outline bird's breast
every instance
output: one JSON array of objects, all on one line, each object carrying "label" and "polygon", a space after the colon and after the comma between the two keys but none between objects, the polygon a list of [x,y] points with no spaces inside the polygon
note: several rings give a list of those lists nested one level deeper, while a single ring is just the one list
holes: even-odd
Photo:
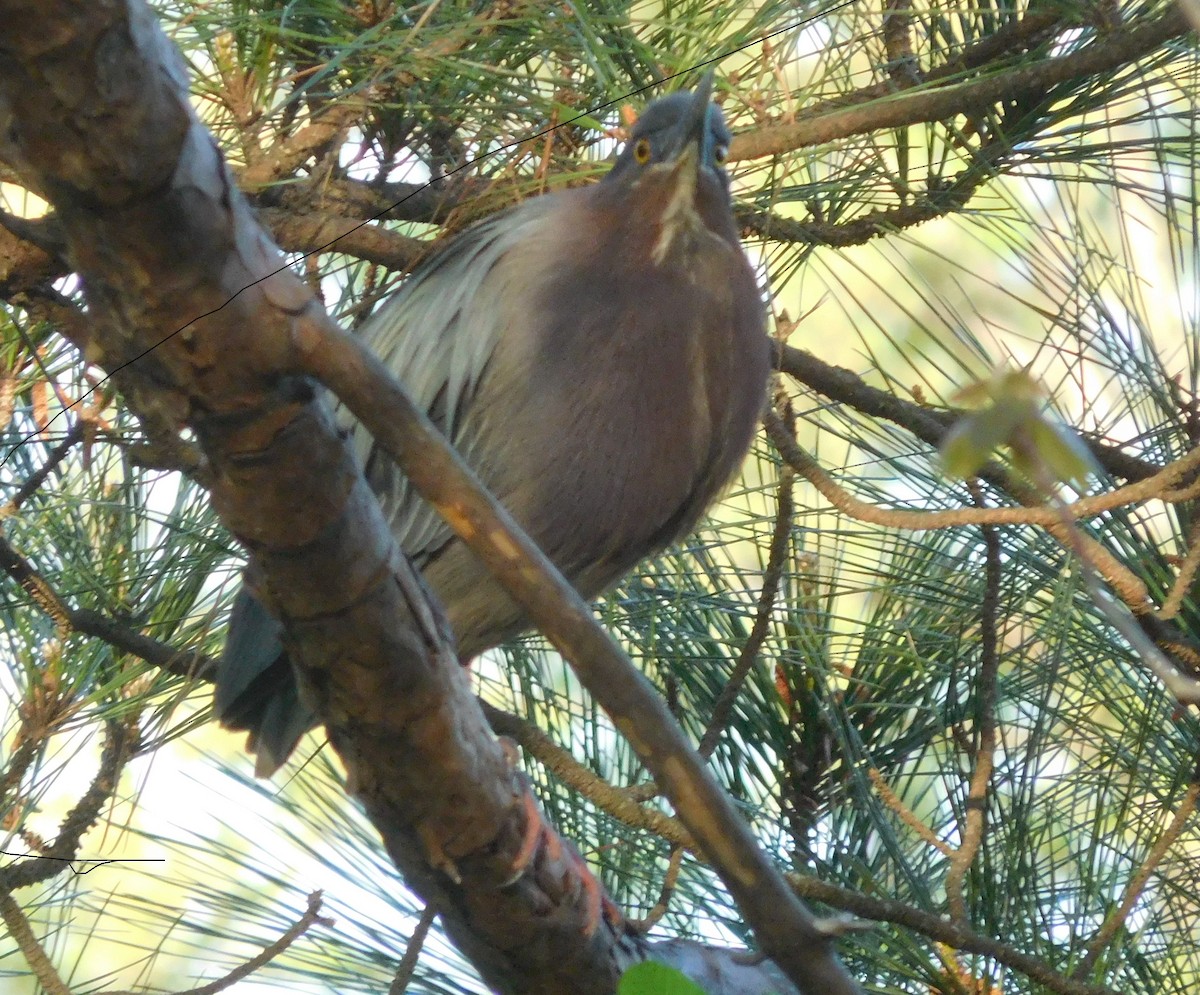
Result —
[{"label": "bird's breast", "polygon": [[488,410],[485,433],[472,447],[498,461],[485,479],[550,556],[589,594],[595,593],[638,560],[688,530],[743,458],[761,408],[766,372],[766,342],[758,290],[740,247],[705,229],[678,230],[661,264],[653,264],[649,231],[581,215],[569,226],[558,224],[528,251],[554,260],[543,269],[527,257],[513,262],[524,272],[544,272],[547,278],[528,299],[530,305],[503,318],[515,326],[501,336],[476,400]]}]

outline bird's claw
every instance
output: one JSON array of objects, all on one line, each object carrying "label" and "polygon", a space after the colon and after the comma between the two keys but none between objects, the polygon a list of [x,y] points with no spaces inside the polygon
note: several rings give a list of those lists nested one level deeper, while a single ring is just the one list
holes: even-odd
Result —
[{"label": "bird's claw", "polygon": [[550,864],[564,867],[564,876],[573,874],[579,883],[584,903],[584,926],[581,932],[586,937],[593,935],[603,920],[619,930],[625,920],[618,907],[610,899],[584,859],[574,847],[562,840],[556,830],[545,821],[528,780],[522,776],[522,806],[524,810],[524,834],[510,865],[511,872],[503,886],[515,884],[533,865],[540,852],[544,852],[544,859]]}]

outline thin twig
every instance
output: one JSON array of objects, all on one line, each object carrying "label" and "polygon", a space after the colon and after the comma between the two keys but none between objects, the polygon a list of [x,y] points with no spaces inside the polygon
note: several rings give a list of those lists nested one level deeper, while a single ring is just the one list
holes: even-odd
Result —
[{"label": "thin twig", "polygon": [[[887,509],[861,501],[836,484],[811,456],[789,434],[776,415],[769,410],[763,420],[768,434],[785,460],[839,510],[853,518],[871,523],[917,531],[967,525],[998,524],[1041,524],[1068,548],[1085,547],[1089,559],[1133,611],[1140,614],[1150,611],[1151,604],[1146,584],[1097,541],[1074,530],[1074,535],[1065,531],[1072,515],[1090,516],[1108,508],[1169,493],[1161,488],[1200,464],[1200,447],[1161,471],[1159,475],[1119,489],[1123,498],[1114,504],[1111,500],[1118,492],[1110,492],[1064,506],[1067,517],[1050,507],[982,509],[965,508],[930,512]],[[1158,492],[1143,496],[1145,485],[1160,488]]]},{"label": "thin twig", "polygon": [[17,790],[33,762],[39,755],[43,744],[33,737],[24,737],[14,746],[9,755],[9,760],[0,783],[0,811],[11,819],[14,810],[21,801]]},{"label": "thin twig", "polygon": [[1172,619],[1179,613],[1185,599],[1190,593],[1200,565],[1200,522],[1196,522],[1189,531],[1187,552],[1179,567],[1176,577],[1168,594],[1161,607],[1155,614],[1159,620],[1168,621]]},{"label": "thin twig", "polygon": [[911,34],[912,13],[910,0],[886,0],[881,32],[888,60],[886,69],[891,80],[899,90],[921,85],[922,79],[919,67],[913,48]]},{"label": "thin twig", "polygon": [[1174,503],[1192,500],[1200,493],[1200,482],[1178,489],[1176,483],[1200,467],[1200,446],[1163,468],[1154,476],[1110,491],[1056,507],[961,508],[933,511],[914,511],[887,508],[860,500],[836,483],[804,449],[789,436],[777,417],[768,414],[764,420],[769,435],[787,461],[837,509],[855,519],[883,526],[918,531],[975,525],[1054,525],[1060,523],[1064,514],[1071,520],[1094,517],[1103,512],[1155,500]]},{"label": "thin twig", "polygon": [[88,789],[68,813],[61,824],[56,839],[43,853],[0,867],[0,890],[6,893],[47,880],[66,870],[77,855],[82,836],[95,824],[104,805],[108,803],[116,788],[121,771],[137,747],[137,731],[132,721],[120,722],[111,720],[106,723],[106,736],[97,773]]},{"label": "thin twig", "polygon": [[[843,404],[864,415],[892,422],[936,449],[941,444],[957,417],[953,412],[925,407],[868,384],[853,371],[825,362],[806,350],[783,344],[773,351],[777,368],[800,383],[836,402]],[[1132,481],[1142,480],[1159,472],[1162,467],[1126,453],[1118,446],[1080,436],[1079,440],[1107,473]],[[999,466],[990,466],[979,476],[1022,501],[1020,491]]]},{"label": "thin twig", "polygon": [[0,887],[0,917],[38,982],[49,995],[72,995],[69,988],[55,969],[21,909],[8,890]]},{"label": "thin twig", "polygon": [[[997,742],[996,706],[998,698],[999,642],[998,620],[1002,564],[1000,542],[994,526],[984,526],[982,530],[986,552],[985,585],[980,611],[980,664],[977,682],[977,740],[974,752],[974,769],[971,775],[960,832],[960,844],[951,854],[946,880],[947,897],[951,918],[964,926],[969,921],[963,886],[967,872],[975,860],[985,832],[987,796],[994,767]],[[982,502],[981,488],[972,483],[973,496],[978,504]]]},{"label": "thin twig", "polygon": [[799,895],[807,900],[819,902],[868,920],[893,923],[964,952],[979,954],[1020,973],[1057,995],[1120,995],[1106,986],[1087,984],[1057,973],[1041,958],[952,922],[942,915],[923,911],[903,901],[866,895],[822,880],[814,876],[788,873],[788,880]]},{"label": "thin twig", "polygon": [[685,850],[681,847],[677,846],[672,848],[658,899],[644,918],[627,920],[628,925],[634,930],[640,933],[646,933],[658,923],[669,909],[670,901],[673,895],[681,868]]},{"label": "thin twig", "polygon": [[432,904],[428,904],[423,911],[421,916],[411,935],[390,986],[388,995],[403,995],[412,979],[425,941],[438,913]]},{"label": "thin twig", "polygon": [[1087,945],[1086,951],[1071,976],[1080,980],[1091,971],[1104,950],[1112,941],[1140,898],[1147,883],[1169,849],[1177,840],[1196,809],[1200,794],[1200,782],[1193,781],[1188,787],[1169,824],[1130,879],[1118,907],[1110,914]]},{"label": "thin twig", "polygon": [[867,771],[870,781],[886,807],[893,811],[903,823],[913,829],[921,839],[948,857],[952,857],[955,851],[950,845],[939,839],[929,826],[924,823],[895,793],[887,783],[881,771],[873,767]]},{"label": "thin twig", "polygon": [[17,582],[30,598],[54,623],[59,639],[64,638],[70,632],[69,610],[50,584],[8,541],[0,532],[0,569]]},{"label": "thin twig", "polygon": [[[142,635],[126,625],[92,610],[71,608],[39,571],[11,545],[0,530],[0,567],[22,586],[33,602],[54,620],[61,636],[68,630],[99,638],[113,646],[178,675],[210,679],[215,663],[200,654],[182,653],[169,645]],[[14,515],[83,437],[86,429],[84,421],[77,421],[39,469],[24,481],[12,498],[0,508],[0,522]]]},{"label": "thin twig", "polygon": [[66,457],[74,446],[83,438],[85,427],[83,421],[76,421],[56,447],[52,450],[43,464],[23,482],[6,504],[0,505],[0,523],[14,515],[29,497],[38,490],[50,474]]},{"label": "thin twig", "polygon": [[169,644],[141,634],[127,624],[93,610],[72,608],[35,567],[10,544],[0,532],[0,569],[17,582],[41,610],[55,622],[60,638],[72,631],[100,639],[115,648],[139,658],[177,676],[212,681],[217,662],[204,654],[181,650]]},{"label": "thin twig", "polygon": [[[993,68],[989,65],[1007,57],[1021,54],[1065,28],[1063,12],[1059,9],[1042,12],[1026,12],[1025,16],[1018,20],[1008,22],[952,56],[945,62],[924,72],[924,82],[928,85],[959,79],[973,70]],[[894,81],[884,80],[857,88],[850,92],[815,103],[808,108],[808,113],[815,116],[876,101],[895,92]]]},{"label": "thin twig", "polygon": [[698,854],[698,849],[691,835],[680,821],[655,808],[640,804],[632,789],[622,789],[601,778],[575,758],[571,753],[552,741],[536,724],[480,700],[480,704],[492,728],[497,734],[509,737],[561,782],[594,804],[602,811],[630,827],[651,832],[676,846],[680,846]]},{"label": "thin twig", "polygon": [[[1126,600],[1125,604],[1118,603],[1100,585],[1097,574],[1107,577],[1108,561],[1114,558],[1091,537],[1084,535],[1074,522],[1064,513],[1058,526],[1050,529],[1077,557],[1085,590],[1095,606],[1115,629],[1127,640],[1144,665],[1162,681],[1170,692],[1181,701],[1192,703],[1200,702],[1200,680],[1195,673],[1185,673],[1172,656],[1183,660],[1195,655],[1190,647],[1175,639],[1175,630],[1150,635],[1153,630],[1169,628],[1170,624],[1161,622],[1148,611],[1139,611]],[[1044,493],[1051,494],[1055,486],[1044,468],[1039,485]],[[1161,648],[1170,646],[1171,657]],[[1118,586],[1117,591],[1123,598],[1127,595]]]},{"label": "thin twig", "polygon": [[[930,989],[940,994],[946,986],[958,995],[993,995],[991,988],[985,988],[963,969],[955,950],[944,944],[937,944],[934,949],[942,963],[943,969],[939,976],[937,986]],[[967,986],[969,980],[971,984],[969,989]]]},{"label": "thin twig", "polygon": [[785,463],[781,470],[777,494],[777,511],[754,622],[729,678],[713,706],[711,717],[697,748],[699,755],[706,760],[711,756],[730,719],[742,686],[758,658],[758,654],[767,636],[787,559],[795,510],[793,490],[795,471]]},{"label": "thin twig", "polygon": [[330,929],[337,923],[331,918],[320,915],[322,904],[322,891],[313,891],[308,897],[306,911],[280,938],[267,946],[257,955],[219,979],[208,984],[176,993],[176,995],[218,995],[280,955],[316,924]]},{"label": "thin twig", "polygon": [[91,609],[68,609],[68,620],[73,631],[99,639],[118,650],[136,657],[176,676],[205,681],[213,681],[216,671],[216,660],[199,652],[181,649],[173,645],[142,634],[127,624]]}]

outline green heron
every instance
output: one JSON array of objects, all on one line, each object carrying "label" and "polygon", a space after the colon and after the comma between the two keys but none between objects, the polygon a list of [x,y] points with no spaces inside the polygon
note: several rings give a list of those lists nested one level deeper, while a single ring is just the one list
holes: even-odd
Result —
[{"label": "green heron", "polygon": [[[612,169],[598,185],[536,197],[467,229],[416,270],[364,328],[362,335],[459,451],[481,480],[584,597],[596,597],[643,559],[690,531],[745,457],[763,405],[770,358],[762,295],[737,236],[724,164],[731,138],[720,109],[711,103],[712,73],[693,92],[679,91],[648,105]],[[395,465],[357,428],[354,442],[399,543],[445,607],[461,659],[467,661],[527,628],[527,618],[470,550],[414,491]],[[260,775],[276,770],[317,716],[302,702],[274,620],[244,587],[236,601],[217,680],[216,710],[226,726],[250,730]]]}]

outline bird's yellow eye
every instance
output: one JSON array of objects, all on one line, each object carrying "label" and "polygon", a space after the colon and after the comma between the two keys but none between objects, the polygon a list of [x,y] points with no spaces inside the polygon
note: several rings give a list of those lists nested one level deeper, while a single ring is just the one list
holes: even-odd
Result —
[{"label": "bird's yellow eye", "polygon": [[634,157],[636,162],[643,166],[651,160],[651,146],[649,140],[645,138],[640,138],[634,146]]},{"label": "bird's yellow eye", "polygon": [[719,167],[724,165],[728,158],[728,147],[722,143],[715,146],[713,153],[713,162]]}]

